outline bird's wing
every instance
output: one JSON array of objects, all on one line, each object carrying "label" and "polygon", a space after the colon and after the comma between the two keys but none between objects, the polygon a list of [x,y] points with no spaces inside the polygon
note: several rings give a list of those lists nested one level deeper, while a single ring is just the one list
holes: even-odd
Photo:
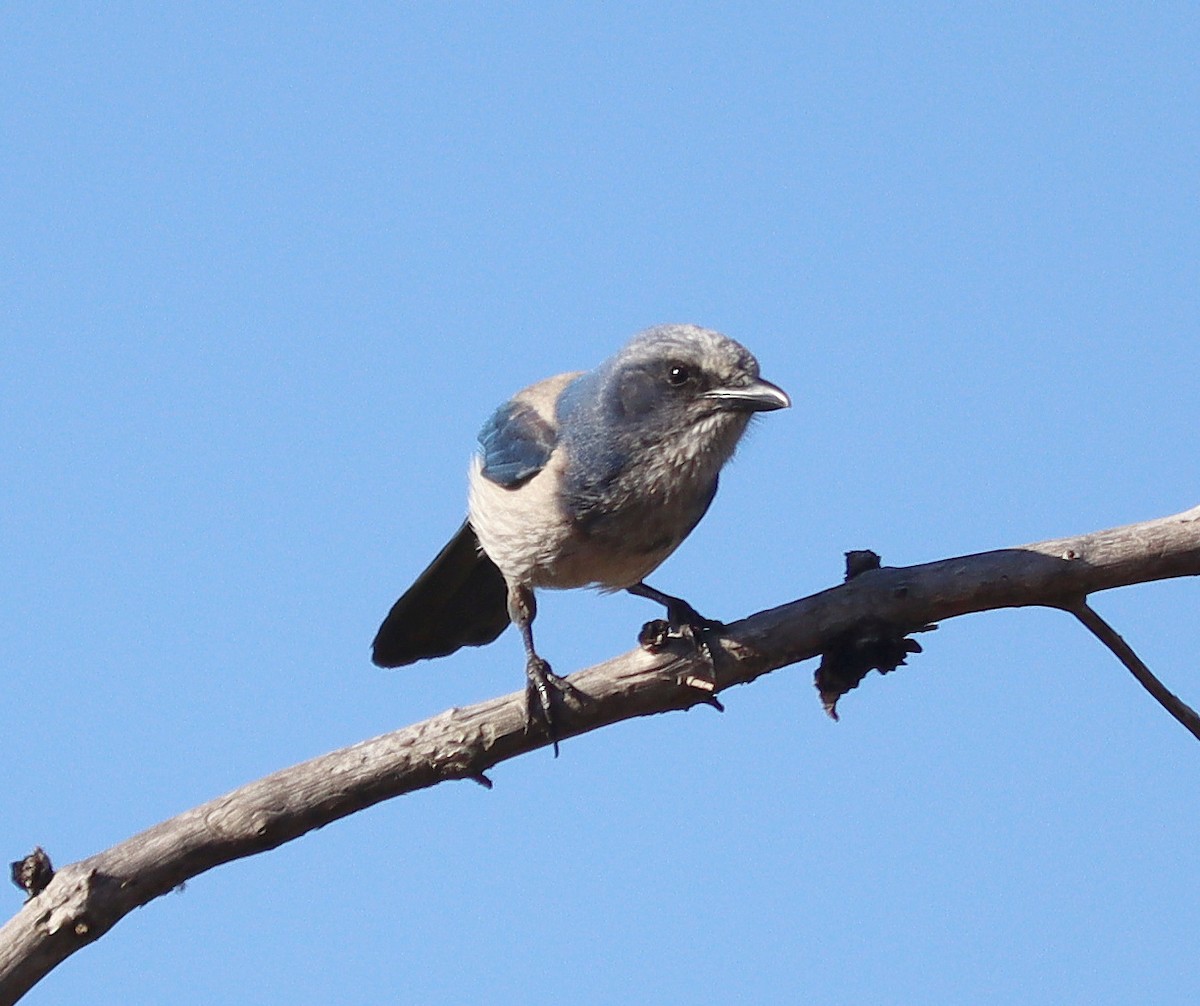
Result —
[{"label": "bird's wing", "polygon": [[482,452],[481,474],[495,484],[511,489],[519,487],[541,471],[547,463],[557,442],[557,430],[543,416],[533,404],[518,397],[502,405],[485,424],[479,435]]}]

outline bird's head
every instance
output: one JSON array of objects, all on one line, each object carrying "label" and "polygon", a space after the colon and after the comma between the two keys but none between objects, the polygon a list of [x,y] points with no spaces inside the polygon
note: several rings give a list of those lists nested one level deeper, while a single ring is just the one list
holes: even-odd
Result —
[{"label": "bird's head", "polygon": [[662,325],[640,333],[600,369],[607,371],[606,391],[620,416],[641,420],[665,420],[673,429],[697,425],[721,414],[746,417],[755,412],[769,411],[789,407],[790,399],[782,389],[760,378],[758,361],[744,346],[720,333],[692,325]]},{"label": "bird's head", "polygon": [[603,438],[610,451],[617,445],[626,458],[647,451],[664,451],[682,460],[715,453],[717,468],[730,456],[753,414],[789,407],[790,399],[782,389],[760,377],[757,360],[743,345],[719,333],[693,325],[674,324],[653,327],[632,338],[619,352],[567,389],[560,404],[560,420],[573,429],[574,438],[586,442]]}]

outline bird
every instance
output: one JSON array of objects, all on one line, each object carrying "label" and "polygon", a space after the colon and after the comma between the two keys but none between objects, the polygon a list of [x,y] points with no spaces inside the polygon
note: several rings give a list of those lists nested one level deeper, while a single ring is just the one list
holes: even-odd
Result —
[{"label": "bird", "polygon": [[706,513],[718,488],[719,476],[755,414],[790,407],[790,398],[780,387],[760,377],[758,360],[740,343],[718,332],[692,324],[667,324],[645,329],[593,370],[557,375],[529,386],[498,407],[482,428],[468,474],[468,519],[389,611],[372,643],[372,660],[378,667],[398,667],[494,641],[511,622],[519,628],[525,652],[526,731],[543,729],[558,752],[559,726],[554,703],[567,699],[586,704],[587,697],[554,672],[536,650],[532,634],[537,590],[594,587],[603,592],[623,591],[664,605],[668,631],[697,640],[721,624],[701,617],[687,601],[652,588],[644,579],[675,551]]}]

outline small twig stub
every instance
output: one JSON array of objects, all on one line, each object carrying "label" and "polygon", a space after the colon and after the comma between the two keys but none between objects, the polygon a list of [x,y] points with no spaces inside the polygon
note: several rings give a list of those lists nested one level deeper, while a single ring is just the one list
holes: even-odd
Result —
[{"label": "small twig stub", "polygon": [[11,879],[15,885],[25,891],[30,899],[41,893],[49,884],[55,873],[48,855],[39,845],[26,858],[10,863]]}]

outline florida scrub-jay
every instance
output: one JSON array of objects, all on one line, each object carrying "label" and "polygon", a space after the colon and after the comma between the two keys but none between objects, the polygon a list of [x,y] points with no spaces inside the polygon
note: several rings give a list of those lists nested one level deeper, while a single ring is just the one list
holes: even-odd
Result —
[{"label": "florida scrub-jay", "polygon": [[469,469],[469,519],[386,616],[373,643],[374,663],[390,668],[493,641],[511,621],[520,629],[526,654],[527,727],[540,722],[553,740],[558,740],[551,694],[576,692],[535,651],[531,628],[536,612],[535,589],[595,586],[605,591],[623,590],[664,604],[671,628],[701,632],[710,626],[687,602],[655,590],[643,580],[677,548],[706,512],[717,489],[720,468],[730,459],[753,414],[789,407],[790,399],[778,386],[760,378],[756,358],[735,340],[698,326],[675,324],[646,329],[594,370],[551,377],[522,390],[497,410],[479,433],[480,448]]}]

